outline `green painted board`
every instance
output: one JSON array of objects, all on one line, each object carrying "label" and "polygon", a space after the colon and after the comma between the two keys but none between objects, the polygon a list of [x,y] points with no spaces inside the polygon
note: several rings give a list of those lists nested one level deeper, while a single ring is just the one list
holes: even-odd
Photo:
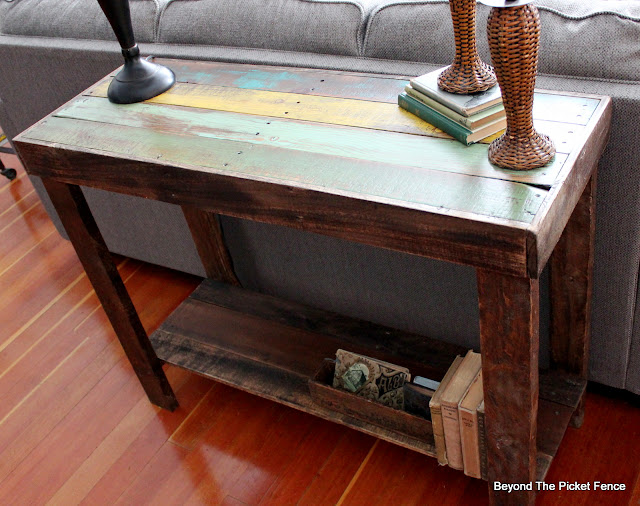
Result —
[{"label": "green painted board", "polygon": [[[560,154],[550,166],[532,171],[508,171],[494,166],[487,160],[487,145],[465,146],[459,142],[422,136],[323,124],[184,107],[149,104],[114,105],[102,98],[92,97],[83,97],[55,114],[60,117],[72,118],[140,128],[151,128],[156,131],[172,134],[244,142],[312,153],[331,155],[412,167],[522,182],[550,187],[567,156]],[[562,125],[552,124],[558,130]]]},{"label": "green painted board", "polygon": [[478,177],[306,152],[244,142],[170,134],[153,130],[56,117],[52,117],[31,129],[24,138],[94,150],[108,155],[186,166],[186,170],[201,170],[208,167],[212,172],[325,192],[387,203],[413,209],[429,208],[441,214],[469,213],[525,223],[530,223],[546,195],[546,191],[525,185],[491,178]]}]

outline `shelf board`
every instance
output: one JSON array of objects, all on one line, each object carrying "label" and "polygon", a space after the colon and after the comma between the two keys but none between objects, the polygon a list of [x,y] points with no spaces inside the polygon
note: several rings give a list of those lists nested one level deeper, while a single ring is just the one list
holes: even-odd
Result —
[{"label": "shelf board", "polygon": [[[307,381],[313,377],[325,358],[334,357],[337,349],[342,348],[408,367],[412,373],[440,380],[457,354],[467,353],[464,348],[414,334],[385,327],[209,280],[205,281],[185,300],[151,337],[155,351],[162,360],[240,389],[347,426],[427,455],[435,456],[433,436],[430,432],[419,439],[324,408],[312,400]],[[538,424],[538,479],[543,479],[557,450],[573,412],[584,392],[585,382],[559,372],[541,373]]]}]

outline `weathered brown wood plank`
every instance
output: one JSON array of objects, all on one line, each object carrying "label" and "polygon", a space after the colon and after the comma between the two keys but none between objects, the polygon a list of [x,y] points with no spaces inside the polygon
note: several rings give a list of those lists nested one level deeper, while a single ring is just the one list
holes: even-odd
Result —
[{"label": "weathered brown wood plank", "polygon": [[205,270],[207,277],[213,279],[236,285],[240,284],[235,274],[230,256],[224,242],[222,231],[218,218],[215,214],[205,212],[190,206],[182,206],[182,210]]},{"label": "weathered brown wood plank", "polygon": [[421,441],[357,419],[344,414],[331,411],[314,403],[310,396],[308,386],[308,377],[260,362],[214,346],[201,343],[195,345],[191,339],[178,337],[160,329],[152,335],[153,344],[158,354],[163,360],[188,369],[226,384],[257,395],[353,428],[425,454],[435,456],[433,441]]},{"label": "weathered brown wood plank", "polygon": [[[593,290],[593,274],[595,231],[595,207],[596,175],[594,172],[574,210],[551,257],[551,358],[554,365],[568,372],[573,373],[586,380],[588,373],[592,294]],[[573,421],[574,426],[581,426],[584,416],[584,405],[581,401]]]},{"label": "weathered brown wood plank", "polygon": [[[415,361],[418,356],[422,367],[430,368],[441,377],[445,374],[455,357],[466,353],[467,348],[434,339],[334,313],[245,289],[241,289],[205,279],[189,297],[190,301],[199,301],[229,309],[235,312],[291,327],[340,339],[346,345],[364,347],[374,347],[377,351],[397,360]],[[332,358],[335,352],[324,358]]]},{"label": "weathered brown wood plank", "polygon": [[497,269],[516,275],[523,275],[526,271],[526,231],[523,224],[496,218],[487,218],[487,222],[465,219],[469,214],[448,212],[410,203],[411,209],[398,207],[386,199],[369,197],[365,200],[342,194],[332,194],[315,189],[297,188],[260,180],[252,180],[158,164],[89,153],[77,149],[52,148],[31,142],[16,142],[23,158],[31,168],[31,174],[46,174],[62,181],[83,184],[117,192],[152,198],[180,205],[193,205],[207,211],[292,227],[373,245],[465,264]]},{"label": "weathered brown wood plank", "polygon": [[[355,428],[379,436],[372,428],[381,426],[361,420],[361,416],[350,417],[342,408],[337,410],[317,403],[310,394],[309,378],[315,377],[325,357],[332,357],[339,347],[408,366],[412,373],[440,378],[452,360],[454,354],[464,350],[446,344],[420,347],[420,337],[314,309],[210,280],[205,280],[151,337],[159,356],[169,362],[195,371],[224,383]],[[586,384],[558,372],[541,373],[541,408],[538,414],[539,425],[537,478],[542,480],[561,440],[575,406]],[[406,430],[385,425],[382,438],[431,455],[432,448],[425,452],[424,437],[416,438],[413,426]],[[394,350],[388,352],[392,341]]]},{"label": "weathered brown wood plank", "polygon": [[44,179],[43,183],[80,260],[123,347],[151,402],[166,409],[173,410],[177,407],[177,401],[162,368],[162,363],[156,356],[129,296],[96,224],[80,188],[74,185],[69,185],[52,180]]},{"label": "weathered brown wood plank", "polygon": [[[480,317],[480,331],[488,465],[487,476],[490,483],[497,481],[505,483],[528,483],[536,480],[536,443],[538,400],[538,358],[539,294],[538,281],[527,278],[517,278],[477,269]],[[495,491],[491,486],[490,495],[496,504],[534,504],[535,491]]]}]

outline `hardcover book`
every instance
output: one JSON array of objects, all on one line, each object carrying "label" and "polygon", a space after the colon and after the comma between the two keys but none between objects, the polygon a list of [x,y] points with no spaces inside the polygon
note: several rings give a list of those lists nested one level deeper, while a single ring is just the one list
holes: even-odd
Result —
[{"label": "hardcover book", "polygon": [[487,452],[486,443],[485,420],[485,412],[484,399],[480,404],[477,409],[478,421],[478,437],[479,447],[480,463],[481,477],[483,480],[487,480]]},{"label": "hardcover book", "polygon": [[480,370],[471,384],[463,398],[459,404],[459,417],[461,442],[464,471],[466,475],[476,478],[481,478],[478,423],[478,413],[477,409],[479,405],[483,400],[482,370]]},{"label": "hardcover book", "polygon": [[443,424],[448,463],[450,467],[461,470],[464,468],[462,453],[461,439],[458,406],[481,367],[481,355],[470,350],[464,358],[458,369],[442,394],[441,400]]},{"label": "hardcover book", "polygon": [[452,363],[431,400],[429,403],[437,458],[440,465],[444,465],[448,464],[447,454],[445,440],[441,404],[440,400],[443,392],[454,375],[463,359],[461,356],[457,356]]},{"label": "hardcover book", "polygon": [[403,388],[404,402],[404,411],[411,414],[430,420],[431,420],[431,414],[429,404],[435,392],[434,390],[412,383],[405,383]]},{"label": "hardcover book", "polygon": [[412,87],[433,99],[464,116],[469,116],[483,110],[502,102],[502,98],[500,89],[498,85],[494,86],[487,91],[473,94],[465,95],[446,92],[437,87],[437,80],[439,75],[446,67],[434,71],[417,77],[410,81]]},{"label": "hardcover book", "polygon": [[400,107],[415,115],[452,136],[457,140],[467,145],[477,142],[506,128],[506,117],[492,122],[475,130],[470,130],[431,108],[405,93],[401,93],[398,97],[398,103]]},{"label": "hardcover book", "polygon": [[410,381],[411,377],[408,369],[369,357],[339,349],[336,353],[336,362],[333,387],[345,390],[370,400],[398,409],[404,409],[404,399],[403,388],[404,384]]},{"label": "hardcover book", "polygon": [[477,113],[467,117],[462,115],[442,104],[430,98],[424,94],[408,85],[405,88],[405,92],[410,96],[421,102],[425,105],[449,118],[464,127],[473,130],[502,118],[506,118],[506,114],[502,103],[497,104]]}]

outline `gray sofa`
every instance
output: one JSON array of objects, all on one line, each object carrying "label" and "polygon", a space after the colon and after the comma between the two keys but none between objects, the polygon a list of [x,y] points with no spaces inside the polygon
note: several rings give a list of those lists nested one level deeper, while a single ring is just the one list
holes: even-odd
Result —
[{"label": "gray sofa", "polygon": [[[596,250],[590,379],[640,394],[640,302],[637,295],[640,246],[640,1],[538,0],[543,29],[538,87],[610,95],[615,99],[611,139],[599,167]],[[353,70],[389,74],[418,75],[450,62],[454,52],[448,1],[330,0],[131,0],[135,31],[143,53],[166,57]],[[475,272],[471,269],[284,228],[226,218],[221,221],[237,274],[244,286],[342,313],[479,348]],[[95,0],[0,0],[0,124],[10,138],[121,64],[118,46]],[[87,197],[111,251],[199,275],[205,275],[180,210],[171,205],[87,189]],[[485,31],[488,8],[478,5],[478,36],[481,55],[489,60]],[[543,279],[542,360],[546,360],[548,333],[548,296]],[[38,181],[34,181],[51,213]]]}]

